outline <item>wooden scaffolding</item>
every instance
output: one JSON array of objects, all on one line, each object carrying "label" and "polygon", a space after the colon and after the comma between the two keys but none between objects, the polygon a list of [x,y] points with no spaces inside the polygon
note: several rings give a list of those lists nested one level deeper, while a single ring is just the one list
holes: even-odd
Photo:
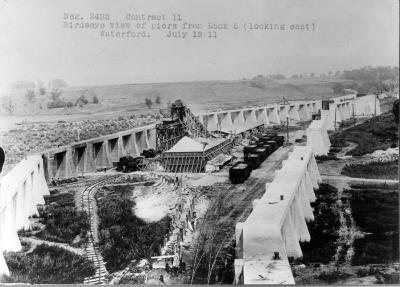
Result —
[{"label": "wooden scaffolding", "polygon": [[161,114],[165,117],[162,123],[156,125],[156,149],[159,151],[164,151],[170,149],[174,145],[182,138],[186,135],[189,135],[191,137],[206,137],[209,135],[206,128],[191,111],[188,107],[184,105],[182,101],[178,100],[171,105],[168,109],[160,110]]},{"label": "wooden scaffolding", "polygon": [[201,152],[164,152],[162,155],[162,164],[166,171],[178,173],[195,173],[204,172],[205,166],[207,162],[222,153],[226,154],[230,152],[233,143],[231,139],[226,139],[226,140]]}]

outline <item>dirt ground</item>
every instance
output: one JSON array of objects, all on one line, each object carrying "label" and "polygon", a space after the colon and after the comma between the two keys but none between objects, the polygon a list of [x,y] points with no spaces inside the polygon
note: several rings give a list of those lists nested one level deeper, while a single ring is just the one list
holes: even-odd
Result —
[{"label": "dirt ground", "polygon": [[[290,146],[280,148],[267,158],[258,169],[253,171],[250,177],[242,184],[231,184],[228,179],[228,170],[224,169],[218,173],[209,175],[203,178],[209,179],[208,184],[204,179],[205,194],[210,204],[209,212],[203,219],[197,233],[193,239],[188,250],[185,251],[183,255],[190,271],[198,262],[195,255],[198,249],[198,245],[203,238],[206,238],[206,245],[213,241],[216,247],[220,245],[223,247],[217,256],[224,260],[230,256],[229,253],[232,241],[235,237],[235,227],[237,222],[245,220],[251,212],[253,201],[261,197],[265,192],[265,185],[273,180],[275,171],[281,167],[282,161],[286,159],[290,150]],[[207,283],[207,278],[204,277],[207,267],[202,265],[209,261],[204,260],[196,272],[193,282],[198,284]],[[232,283],[228,277],[229,268],[225,268],[223,272],[225,275],[212,279],[225,283]],[[193,273],[188,274],[188,281]],[[200,180],[194,183],[200,183]]]},{"label": "dirt ground", "polygon": [[136,216],[142,219],[147,222],[156,222],[160,220],[169,214],[170,210],[174,208],[177,203],[179,202],[180,196],[179,190],[175,188],[173,184],[166,181],[161,177],[154,186],[140,186],[136,187],[132,190],[132,194],[131,198],[135,203],[134,212]]},{"label": "dirt ground", "polygon": [[[370,266],[352,266],[350,262],[353,255],[353,242],[360,233],[352,215],[351,207],[347,204],[340,203],[338,206],[339,213],[343,218],[346,214],[350,219],[351,224],[344,220],[341,221],[341,227],[338,231],[339,236],[343,246],[339,245],[338,252],[344,246],[347,251],[347,261],[343,263],[331,262],[330,265],[325,266],[321,264],[317,267],[311,265],[307,266],[303,265],[294,267],[295,272],[297,273],[296,284],[302,285],[307,284],[327,284],[327,282],[318,279],[320,275],[326,273],[332,275],[331,279],[333,284],[340,285],[369,285],[379,283],[379,280],[384,280],[378,275],[369,275],[367,271],[365,276],[357,273],[360,268],[370,269]],[[372,155],[366,155],[354,157],[346,157],[336,160],[329,160],[318,162],[318,167],[320,172],[324,179],[324,182],[334,186],[338,189],[338,198],[342,198],[342,194],[343,190],[350,189],[349,183],[343,179],[349,179],[342,176],[341,172],[346,164],[358,164],[373,161],[381,160],[385,157],[389,157],[393,152],[391,149],[387,151],[378,151]],[[387,266],[381,266],[376,269],[385,274],[396,274],[399,270],[395,263]],[[342,157],[347,152],[358,145],[349,141],[347,146],[337,153],[337,157]],[[336,277],[333,272],[338,272]],[[386,269],[390,269],[388,272]]]}]

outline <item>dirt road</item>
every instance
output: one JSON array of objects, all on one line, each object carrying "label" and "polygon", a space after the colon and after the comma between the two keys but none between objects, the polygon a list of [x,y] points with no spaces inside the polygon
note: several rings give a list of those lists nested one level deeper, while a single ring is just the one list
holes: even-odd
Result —
[{"label": "dirt road", "polygon": [[[220,245],[224,247],[218,252],[219,262],[219,268],[225,269],[216,280],[225,283],[230,283],[224,279],[225,274],[229,272],[225,262],[225,268],[221,267],[223,263],[229,256],[228,252],[231,246],[232,241],[235,237],[235,227],[238,222],[246,220],[252,210],[252,205],[254,200],[260,198],[265,192],[265,183],[272,182],[276,170],[280,168],[283,160],[286,160],[291,147],[281,147],[268,158],[258,169],[253,171],[249,179],[244,184],[217,183],[213,184],[209,194],[210,200],[212,204],[210,208],[211,214],[205,218],[202,227],[203,232],[197,235],[197,242],[204,240],[204,247],[210,244],[216,246],[212,249],[210,256],[204,259],[196,273],[194,283],[207,283],[210,263],[216,255],[216,251]],[[192,259],[195,258],[196,248],[193,242],[186,258]],[[220,176],[224,173],[228,179],[228,170],[223,170],[217,175]],[[185,263],[193,266],[194,261]],[[218,271],[214,271],[214,275],[217,275]]]}]

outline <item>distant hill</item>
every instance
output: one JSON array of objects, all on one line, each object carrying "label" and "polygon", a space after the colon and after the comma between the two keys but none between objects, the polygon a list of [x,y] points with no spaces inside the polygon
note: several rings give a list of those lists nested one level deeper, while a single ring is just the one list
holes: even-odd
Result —
[{"label": "distant hill", "polygon": [[193,82],[128,85],[92,87],[93,91],[106,102],[115,105],[127,104],[128,105],[144,103],[145,98],[155,99],[158,95],[163,103],[171,102],[177,99],[181,99],[185,102],[194,110],[200,110],[222,108],[231,108],[240,107],[248,105],[257,105],[280,102],[283,96],[290,100],[321,99],[329,98],[334,96],[332,88],[335,82],[341,82],[341,80],[312,79],[287,79],[271,81],[265,80],[258,86],[254,84],[253,80],[229,81],[215,81]]},{"label": "distant hill", "polygon": [[[83,87],[63,87],[60,98],[67,102],[75,102],[82,95],[97,95],[100,104],[89,104],[82,107],[60,108],[48,110],[45,105],[51,100],[49,92],[45,95],[38,95],[35,102],[27,104],[23,92],[15,93],[9,95],[16,104],[15,115],[32,116],[50,116],[59,117],[67,115],[72,118],[81,115],[87,118],[93,118],[101,116],[117,117],[121,115],[128,115],[134,113],[145,113],[157,110],[178,99],[182,99],[192,110],[197,111],[220,108],[225,109],[281,102],[284,97],[289,100],[327,99],[335,96],[332,89],[336,82],[347,82],[339,79],[327,78],[293,79],[282,79],[276,80],[258,78],[249,80],[227,81],[213,81],[169,83],[137,84]],[[160,98],[161,104],[154,104],[150,110],[145,104],[145,98],[151,99],[153,104],[158,96]]]}]

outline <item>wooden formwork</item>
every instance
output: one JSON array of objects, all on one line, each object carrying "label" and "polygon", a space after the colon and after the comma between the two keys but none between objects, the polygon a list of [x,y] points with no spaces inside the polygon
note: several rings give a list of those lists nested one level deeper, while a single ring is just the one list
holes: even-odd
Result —
[{"label": "wooden formwork", "polygon": [[226,140],[217,145],[205,150],[202,152],[164,152],[162,155],[162,164],[166,171],[173,172],[182,172],[195,173],[204,172],[204,169],[207,162],[222,153],[229,153],[232,147],[232,139],[226,139]]}]

